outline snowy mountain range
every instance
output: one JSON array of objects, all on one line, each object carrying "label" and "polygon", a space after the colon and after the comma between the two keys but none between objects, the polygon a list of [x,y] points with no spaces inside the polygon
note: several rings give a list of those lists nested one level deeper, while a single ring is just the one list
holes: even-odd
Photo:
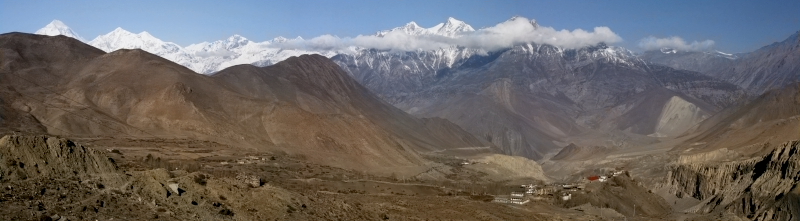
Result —
[{"label": "snowy mountain range", "polygon": [[[239,35],[234,35],[226,39],[212,42],[203,42],[183,47],[172,42],[167,42],[153,36],[147,32],[132,33],[120,27],[107,34],[98,36],[89,42],[81,37],[64,23],[58,20],[54,20],[49,24],[35,32],[37,34],[54,36],[61,35],[77,39],[107,52],[123,49],[141,49],[160,56],[203,74],[210,74],[228,67],[240,64],[252,64],[260,66],[270,65],[286,59],[292,56],[298,56],[304,54],[319,54],[327,57],[331,57],[346,51],[302,49],[284,49],[277,45],[288,42],[302,40],[302,38],[289,39],[281,37],[262,42],[255,42]],[[402,32],[413,36],[432,35],[451,37],[468,32],[475,32],[474,28],[462,21],[449,17],[446,22],[429,28],[422,28],[413,21],[404,26],[379,32],[375,36],[381,37],[392,32]],[[358,52],[364,48],[353,48],[348,52]],[[447,53],[451,54],[459,53],[446,50],[438,53]]]},{"label": "snowy mountain range", "polygon": [[304,54],[320,54],[331,58],[335,53],[320,51],[296,50],[285,50],[275,47],[269,47],[274,42],[278,43],[288,40],[282,37],[275,38],[271,41],[259,42],[253,42],[239,35],[232,36],[227,39],[210,42],[204,42],[183,47],[172,42],[167,42],[153,36],[147,32],[135,34],[121,28],[117,28],[108,34],[98,36],[91,41],[87,41],[59,20],[54,20],[43,28],[35,32],[37,34],[54,36],[61,35],[74,38],[105,51],[110,52],[120,49],[141,49],[175,62],[202,74],[210,74],[228,67],[240,64],[252,64],[262,66],[273,64],[293,56],[298,56]]},{"label": "snowy mountain range", "polygon": [[430,28],[424,28],[420,26],[414,21],[407,23],[406,25],[388,30],[380,31],[375,34],[377,36],[382,37],[391,32],[402,32],[413,36],[432,35],[436,35],[449,37],[453,37],[465,33],[469,32],[473,32],[476,30],[474,28],[464,22],[451,17],[449,17],[445,23],[440,23]]},{"label": "snowy mountain range", "polygon": [[[203,42],[183,47],[172,42],[164,41],[146,32],[135,34],[118,27],[110,33],[98,36],[90,41],[86,41],[61,21],[55,20],[35,33],[45,35],[63,35],[80,40],[107,52],[123,49],[141,49],[160,56],[203,74],[211,74],[228,67],[240,64],[251,64],[259,66],[267,66],[294,56],[305,54],[318,54],[331,58],[337,55],[350,55],[354,59],[377,59],[369,43],[365,46],[329,47],[315,45],[315,40],[326,36],[306,40],[299,37],[292,39],[281,37],[261,42],[255,42],[239,35],[234,35],[226,39],[210,42]],[[444,22],[425,29],[412,21],[403,26],[374,33],[376,34],[343,39],[333,36],[327,36],[338,41],[355,41],[373,42],[384,40],[381,44],[390,44],[398,43],[412,50],[407,52],[421,53],[414,56],[426,56],[431,62],[421,64],[423,69],[438,69],[442,67],[450,67],[476,54],[488,54],[487,49],[459,46],[463,43],[469,44],[477,39],[482,39],[497,48],[507,48],[511,46],[498,46],[494,42],[512,39],[502,44],[513,45],[521,45],[519,38],[547,34],[548,28],[541,28],[535,21],[520,17],[514,17],[495,26],[477,30],[463,21],[450,17]],[[630,53],[625,48],[609,47],[606,54],[611,58],[619,57],[617,52]],[[386,56],[394,56],[392,50],[378,48],[378,52]],[[330,39],[322,39],[322,43]],[[545,31],[540,33],[536,30]]]},{"label": "snowy mountain range", "polygon": [[[318,54],[328,57],[332,57],[338,54],[365,54],[368,48],[351,47],[346,50],[329,50],[286,48],[280,44],[303,41],[300,37],[293,39],[278,37],[269,41],[259,42],[251,41],[241,35],[235,35],[225,39],[212,42],[204,42],[182,47],[175,43],[161,40],[146,32],[135,34],[120,28],[115,29],[107,34],[98,36],[91,41],[87,41],[61,21],[55,20],[43,28],[38,30],[35,34],[48,35],[63,35],[77,39],[107,52],[123,49],[141,49],[165,58],[202,74],[210,74],[228,67],[240,64],[252,64],[260,66],[264,66],[276,63],[292,56],[298,56],[304,54]],[[400,33],[412,36],[433,36],[454,37],[477,31],[472,26],[460,20],[450,17],[447,21],[428,28],[421,27],[413,21],[403,26],[378,32],[371,36],[383,37],[390,33]],[[476,53],[486,53],[479,50],[469,50],[452,46],[432,52],[442,57],[440,64],[451,66],[456,60],[466,58]]]}]

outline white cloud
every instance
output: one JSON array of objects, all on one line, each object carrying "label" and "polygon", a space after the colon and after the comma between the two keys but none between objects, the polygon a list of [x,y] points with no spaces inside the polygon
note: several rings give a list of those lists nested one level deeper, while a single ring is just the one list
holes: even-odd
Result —
[{"label": "white cloud", "polygon": [[551,27],[544,27],[536,25],[526,18],[518,17],[490,27],[471,32],[463,33],[454,37],[428,34],[424,35],[410,35],[400,30],[390,32],[382,37],[371,35],[360,35],[352,38],[324,35],[307,40],[295,39],[280,43],[275,43],[271,46],[287,49],[320,50],[333,51],[344,51],[351,47],[370,48],[384,50],[400,51],[433,50],[446,47],[457,46],[492,51],[511,47],[515,45],[526,43],[548,44],[568,49],[573,49],[605,43],[611,44],[623,40],[608,27],[596,27],[591,32],[580,29],[572,30],[557,30]]},{"label": "white cloud", "polygon": [[639,47],[645,50],[654,50],[664,48],[670,48],[679,50],[684,51],[703,51],[708,50],[712,48],[715,42],[712,40],[705,40],[701,42],[694,41],[688,44],[681,38],[676,36],[665,38],[658,38],[650,36],[639,41]]}]

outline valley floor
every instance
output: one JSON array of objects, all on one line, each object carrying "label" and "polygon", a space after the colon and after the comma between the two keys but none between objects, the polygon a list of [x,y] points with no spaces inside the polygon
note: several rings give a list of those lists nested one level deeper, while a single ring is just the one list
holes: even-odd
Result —
[{"label": "valley floor", "polygon": [[[567,203],[552,194],[523,205],[506,204],[490,202],[497,196],[507,194],[513,183],[522,182],[509,180],[497,182],[486,179],[484,174],[453,164],[459,160],[439,159],[445,165],[452,165],[447,179],[427,179],[414,177],[376,176],[354,171],[315,164],[298,155],[291,155],[279,152],[258,152],[210,142],[187,140],[159,140],[100,138],[86,138],[74,140],[111,159],[118,167],[115,173],[80,178],[67,176],[41,176],[31,175],[24,179],[11,177],[3,178],[0,199],[0,219],[7,220],[271,220],[614,220],[626,217],[614,210],[602,209],[596,205],[597,195],[619,197],[636,190],[642,193],[639,197],[656,199],[643,188],[626,179],[602,184],[593,184],[594,192],[575,195],[575,200]],[[697,220],[705,216],[669,212],[643,216],[627,215],[628,220],[669,220],[686,218]],[[616,204],[606,202],[605,207],[615,208]],[[59,165],[66,167],[77,165]]]}]

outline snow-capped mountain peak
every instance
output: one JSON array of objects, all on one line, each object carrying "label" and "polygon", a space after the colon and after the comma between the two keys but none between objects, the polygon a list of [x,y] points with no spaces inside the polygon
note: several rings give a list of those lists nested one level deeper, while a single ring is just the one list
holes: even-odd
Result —
[{"label": "snow-capped mountain peak", "polygon": [[[101,44],[106,43],[111,44],[111,42],[123,41],[125,40],[137,38],[139,37],[135,34],[124,29],[120,27],[117,27],[117,28],[110,32],[104,35],[100,35],[96,37],[96,38],[89,42],[90,45],[93,45],[97,47],[97,44]],[[105,50],[107,49],[101,48],[99,48]]]},{"label": "snow-capped mountain peak", "polygon": [[456,19],[452,17],[448,17],[447,22],[447,23],[460,24],[466,24],[463,21]]},{"label": "snow-capped mountain peak", "polygon": [[[539,28],[539,24],[537,23],[535,19],[531,19],[527,21],[536,29],[537,28]],[[508,21],[515,21],[519,19],[527,20],[523,17],[519,16],[514,16],[507,20]]]},{"label": "snow-capped mountain peak", "polygon": [[98,37],[87,43],[102,50],[108,52],[115,51],[121,49],[140,49],[155,54],[172,61],[178,63],[191,69],[193,69],[202,64],[197,64],[194,58],[186,52],[183,48],[176,44],[171,42],[165,42],[153,36],[147,32],[142,32],[138,34],[135,34],[119,27],[109,33]]},{"label": "snow-capped mountain peak", "polygon": [[408,35],[417,36],[425,35],[430,34],[430,31],[420,26],[416,23],[416,22],[412,21],[403,26],[394,28],[389,30],[380,31],[376,33],[376,36],[382,37],[388,34],[388,33],[397,32],[404,33]]},{"label": "snow-capped mountain peak", "polygon": [[210,43],[208,42],[204,42],[197,44],[193,44],[188,46],[184,48],[187,52],[195,54],[202,54],[206,52],[213,52],[218,54],[223,51],[227,51],[227,52],[241,48],[253,42],[240,35],[236,34],[224,40],[218,40]]},{"label": "snow-capped mountain peak", "polygon": [[248,41],[248,39],[238,34],[235,34],[233,35],[226,40],[230,41]]},{"label": "snow-capped mountain peak", "polygon": [[241,47],[250,43],[251,41],[240,35],[236,34],[226,39],[226,49],[230,49],[237,48]]},{"label": "snow-capped mountain peak", "polygon": [[118,35],[122,35],[133,34],[133,33],[126,30],[120,27],[117,27],[108,34],[107,35],[111,34]]},{"label": "snow-capped mountain peak", "polygon": [[396,30],[400,30],[410,35],[419,35],[428,34],[426,29],[423,28],[416,23],[417,22],[412,21],[403,26],[399,28],[393,29],[393,31]]},{"label": "snow-capped mountain peak", "polygon": [[74,38],[83,42],[85,42],[85,40],[72,30],[65,24],[59,20],[54,20],[44,27],[36,31],[35,34],[45,35],[52,36],[63,35],[69,37]]},{"label": "snow-capped mountain peak", "polygon": [[282,43],[288,41],[288,39],[282,36],[279,36],[275,38],[270,41],[272,43]]},{"label": "snow-capped mountain peak", "polygon": [[472,32],[476,30],[469,25],[462,21],[456,19],[450,16],[445,23],[442,23],[428,30],[437,35],[440,35],[449,37],[453,37],[461,34],[467,32]]},{"label": "snow-capped mountain peak", "polygon": [[[334,50],[322,48],[305,47],[303,38],[299,36],[293,39],[278,37],[268,41],[254,42],[240,35],[236,34],[224,39],[208,42],[203,42],[183,47],[171,42],[165,42],[146,32],[135,34],[119,27],[104,35],[100,35],[87,43],[104,51],[111,52],[120,49],[141,49],[162,57],[182,65],[199,73],[210,74],[230,66],[242,64],[251,64],[261,66],[273,64],[292,56],[297,56],[303,54],[320,54],[328,57],[332,57],[338,54],[361,54],[372,49],[354,46],[344,49]],[[441,39],[441,37],[458,38],[477,31],[465,22],[449,16],[445,22],[429,28],[425,28],[413,21],[409,22],[402,26],[379,32],[375,35],[371,36],[384,37],[388,34],[392,37],[400,39],[418,36],[422,39]],[[416,49],[418,53],[427,53],[434,59],[437,67],[451,67],[475,54],[487,54],[486,50],[449,45],[451,46],[431,50],[425,49]],[[603,51],[593,50],[589,57],[625,58],[624,54],[615,48],[602,47]],[[54,21],[44,29],[43,34],[47,30],[67,30],[58,27],[66,27],[61,21]],[[519,17],[514,17],[510,20],[520,19],[534,26],[538,27],[537,21]],[[533,46],[528,44],[529,51],[533,52]],[[410,36],[391,36],[393,34],[410,35]],[[557,48],[559,54],[563,54],[563,49]],[[393,56],[394,52],[385,52]]]},{"label": "snow-capped mountain peak", "polygon": [[376,36],[381,37],[393,32],[399,32],[414,36],[431,35],[437,35],[450,37],[454,37],[462,34],[468,32],[472,32],[476,30],[469,25],[462,21],[456,19],[450,16],[445,23],[440,23],[430,28],[424,28],[418,25],[416,22],[412,21],[408,23],[403,26],[394,28],[389,30],[380,31],[376,33]]},{"label": "snow-capped mountain peak", "polygon": [[412,21],[403,26],[403,28],[410,29],[416,29],[423,28],[416,23],[417,22]]},{"label": "snow-capped mountain peak", "polygon": [[140,38],[146,41],[157,42],[163,42],[163,41],[155,37],[148,32],[144,31],[138,34],[139,38]]},{"label": "snow-capped mountain peak", "polygon": [[149,33],[145,31],[138,34],[135,34],[119,27],[107,34],[99,36],[89,42],[89,44],[108,52],[124,48],[125,49],[141,49],[158,55],[161,52],[175,52],[181,50],[180,46],[170,42],[165,42],[153,36]]}]

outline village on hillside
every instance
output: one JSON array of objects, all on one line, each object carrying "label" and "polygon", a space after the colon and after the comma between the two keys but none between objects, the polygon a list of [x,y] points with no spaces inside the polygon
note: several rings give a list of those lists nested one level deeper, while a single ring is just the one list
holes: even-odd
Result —
[{"label": "village on hillside", "polygon": [[618,168],[601,175],[592,175],[571,183],[553,183],[544,185],[532,184],[523,184],[519,186],[510,187],[507,195],[497,195],[492,202],[499,203],[503,203],[523,205],[532,201],[549,201],[553,202],[564,201],[568,201],[572,199],[574,194],[584,194],[596,188],[590,188],[593,186],[599,186],[613,177],[624,175],[629,177],[628,172],[623,169]]}]

